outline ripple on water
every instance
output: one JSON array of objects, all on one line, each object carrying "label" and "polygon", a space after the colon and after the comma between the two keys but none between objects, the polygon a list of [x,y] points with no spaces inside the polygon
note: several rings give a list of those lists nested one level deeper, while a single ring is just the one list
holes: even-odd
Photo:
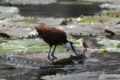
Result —
[{"label": "ripple on water", "polygon": [[[10,77],[15,76],[22,75],[28,72],[30,70],[24,69],[17,69],[15,66],[6,64],[0,63],[0,77]],[[0,80],[1,80],[1,79],[0,78]]]}]

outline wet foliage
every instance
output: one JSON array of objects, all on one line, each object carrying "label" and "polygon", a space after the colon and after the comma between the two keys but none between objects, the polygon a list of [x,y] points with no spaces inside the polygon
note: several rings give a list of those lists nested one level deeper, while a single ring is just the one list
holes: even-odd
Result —
[{"label": "wet foliage", "polygon": [[70,57],[61,59],[57,61],[54,63],[52,64],[55,65],[66,65],[75,64],[75,61],[80,64],[83,64],[84,62],[87,58],[85,54],[80,54],[76,56],[71,55]]}]

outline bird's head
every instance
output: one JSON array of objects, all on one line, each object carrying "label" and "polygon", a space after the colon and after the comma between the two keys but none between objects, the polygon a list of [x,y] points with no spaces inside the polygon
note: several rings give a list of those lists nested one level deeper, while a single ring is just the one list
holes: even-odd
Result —
[{"label": "bird's head", "polygon": [[68,41],[69,42],[66,42],[63,46],[69,50],[72,50],[77,56],[76,48],[74,44],[72,42]]},{"label": "bird's head", "polygon": [[35,26],[35,29],[38,30],[42,30],[48,27],[44,26]]},{"label": "bird's head", "polygon": [[42,32],[48,27],[44,26],[35,26],[35,28],[39,35],[42,33],[40,32]]}]

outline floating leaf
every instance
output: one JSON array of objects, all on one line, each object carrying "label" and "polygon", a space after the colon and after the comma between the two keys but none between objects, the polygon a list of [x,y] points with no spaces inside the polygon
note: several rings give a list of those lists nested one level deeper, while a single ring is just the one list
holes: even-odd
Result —
[{"label": "floating leaf", "polygon": [[[10,40],[6,43],[4,43],[0,44],[0,55],[3,55],[5,53],[17,52],[26,51],[49,51],[49,45],[41,39],[37,38],[33,39],[28,39],[14,40]],[[66,49],[60,46],[57,46],[56,52],[57,51],[61,51],[66,50]],[[81,43],[80,42],[76,42],[78,43],[75,43],[75,45],[78,44],[77,47],[79,47],[79,48],[83,46],[79,44]]]},{"label": "floating leaf", "polygon": [[71,57],[62,59],[58,61],[55,62],[54,65],[63,65],[72,64],[73,62],[71,61],[75,58],[72,56]]},{"label": "floating leaf", "polygon": [[109,34],[110,36],[114,36],[115,34],[113,31],[105,29],[105,32]]},{"label": "floating leaf", "polygon": [[110,20],[108,19],[96,18],[90,17],[92,18],[86,18],[79,21],[80,22],[108,22]]},{"label": "floating leaf", "polygon": [[108,52],[108,50],[103,50],[103,54],[107,54]]},{"label": "floating leaf", "polygon": [[43,5],[48,4],[55,3],[57,1],[55,0],[23,0],[25,1],[17,0],[5,0],[6,3],[14,4],[23,5],[29,5],[30,4],[34,5],[45,4]]},{"label": "floating leaf", "polygon": [[120,48],[120,43],[115,46],[118,48]]},{"label": "floating leaf", "polygon": [[68,23],[68,21],[67,20],[63,20],[60,24],[61,25],[67,25]]},{"label": "floating leaf", "polygon": [[2,78],[1,78],[0,80],[7,80]]},{"label": "floating leaf", "polygon": [[0,37],[6,38],[7,39],[11,37],[7,34],[5,33],[0,33]]},{"label": "floating leaf", "polygon": [[40,79],[48,80],[46,79],[53,79],[57,77],[66,76],[62,74],[57,74],[55,75],[50,75],[44,76]]},{"label": "floating leaf", "polygon": [[[99,35],[98,42],[96,43],[104,45],[103,46],[102,48],[101,46],[102,52],[105,48],[105,50],[110,51],[117,51],[115,52],[120,51],[120,48],[118,47],[120,43],[120,41],[118,40],[111,40],[105,37],[105,36],[100,39],[100,37]],[[99,48],[98,51],[100,50]]]},{"label": "floating leaf", "polygon": [[[32,35],[36,35],[37,34],[36,31],[30,28],[17,28],[13,27],[15,28],[5,27],[0,27],[0,32],[3,33],[10,34],[8,35],[11,36],[18,38],[27,37],[30,35],[31,36]],[[1,35],[3,35],[2,33]],[[5,35],[6,34],[4,34],[4,35]]]}]

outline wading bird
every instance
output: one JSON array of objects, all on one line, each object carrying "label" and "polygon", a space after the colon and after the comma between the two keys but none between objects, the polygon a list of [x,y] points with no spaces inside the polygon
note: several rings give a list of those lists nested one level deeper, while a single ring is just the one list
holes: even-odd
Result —
[{"label": "wading bird", "polygon": [[[60,45],[70,50],[72,50],[77,56],[76,48],[75,50],[75,45],[71,42],[67,40],[67,36],[65,32],[61,30],[58,29],[48,28],[45,26],[39,26],[35,27],[38,33],[39,37],[41,37],[45,42],[49,44],[50,48],[49,50],[48,57],[47,58],[51,61],[52,61],[53,64],[53,60],[50,58],[50,54],[53,58],[58,58],[54,56],[54,52],[55,50],[57,45]],[[54,45],[54,48],[51,54],[51,49]]]}]

